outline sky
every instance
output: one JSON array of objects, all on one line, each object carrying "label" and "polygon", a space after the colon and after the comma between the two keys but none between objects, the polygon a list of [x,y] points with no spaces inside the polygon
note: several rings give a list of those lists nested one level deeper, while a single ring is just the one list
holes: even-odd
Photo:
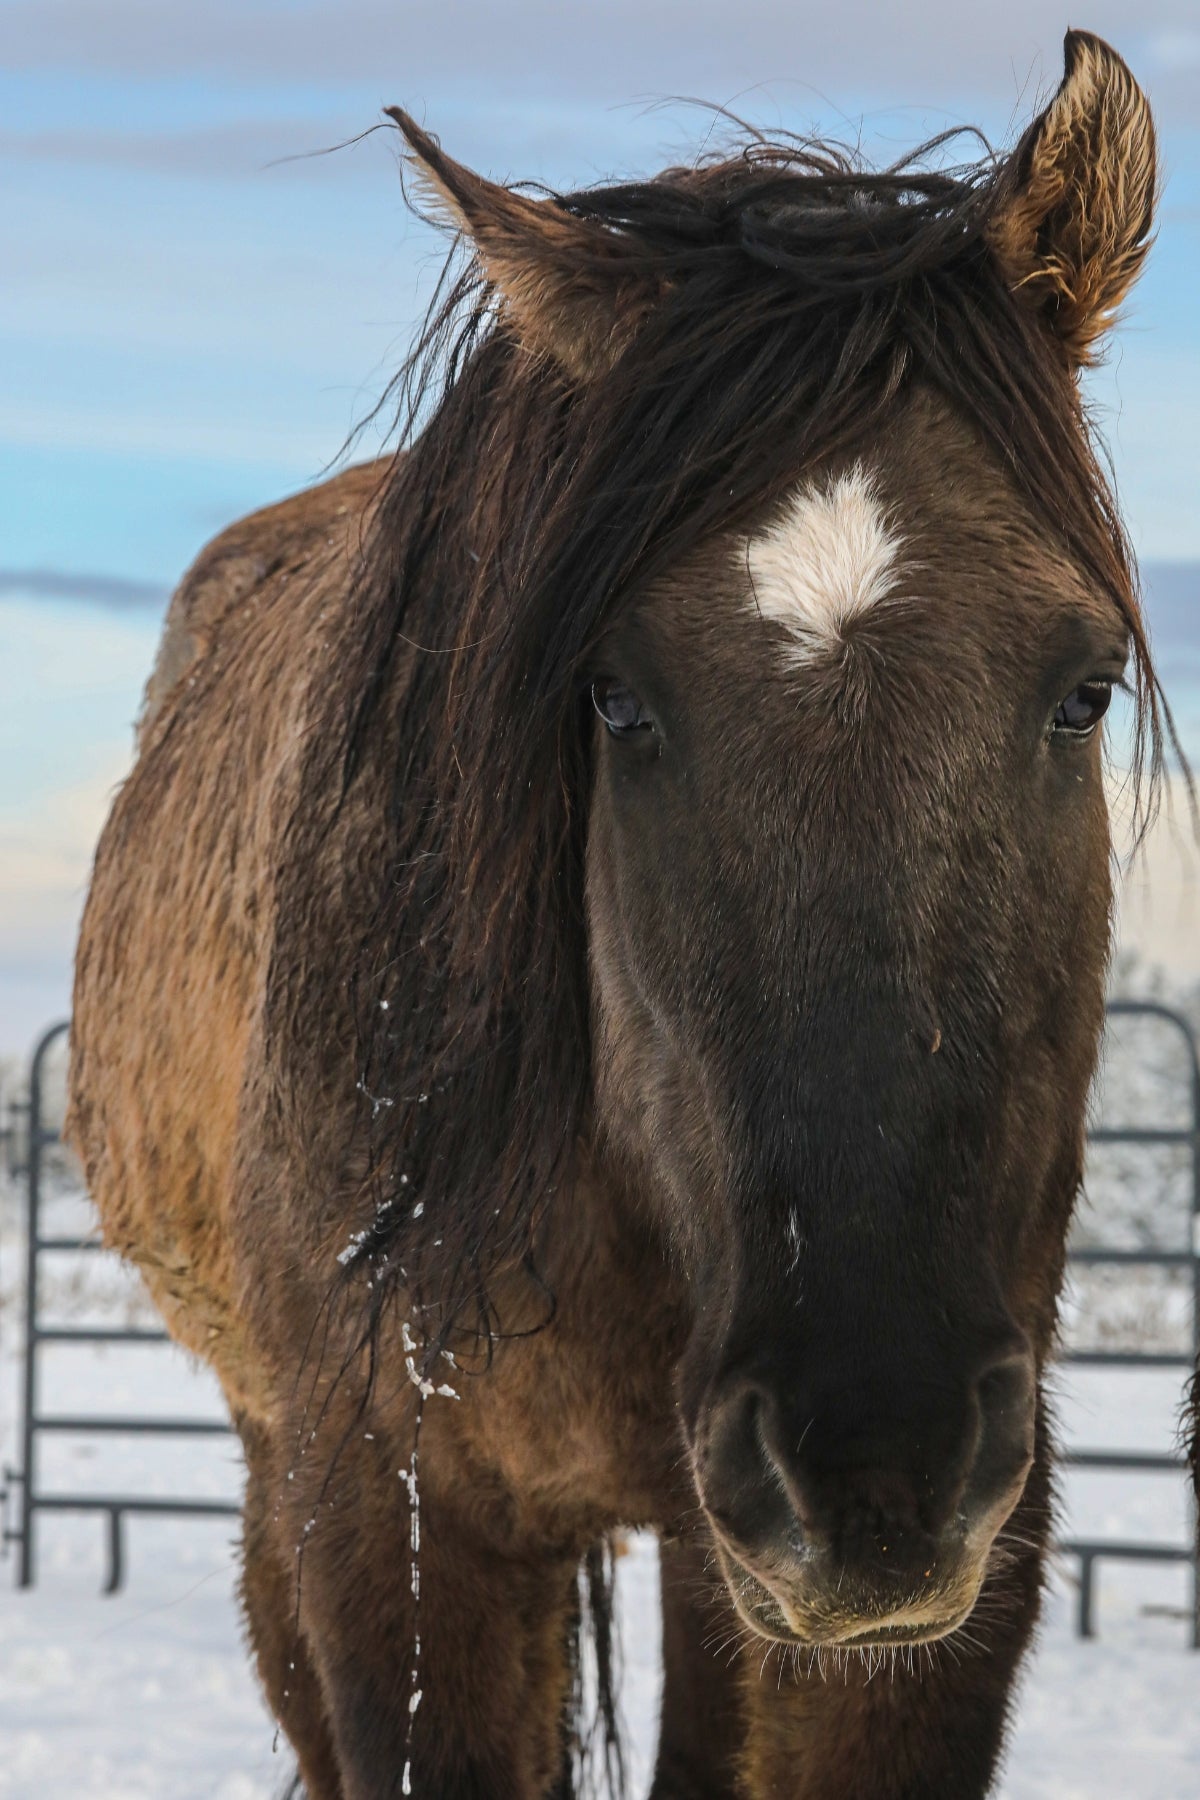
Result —
[{"label": "sky", "polygon": [[[1095,0],[1079,19],[1042,0],[841,0],[835,8],[809,0],[604,0],[439,0],[205,0],[0,0],[0,815],[0,1051],[19,1048],[68,1002],[70,951],[92,847],[112,789],[128,765],[134,717],[168,591],[208,536],[238,515],[320,477],[370,411],[403,353],[441,258],[440,240],[403,208],[394,132],[373,130],[386,103],[404,104],[458,156],[497,178],[530,178],[561,186],[652,170],[695,150],[710,121],[681,97],[720,102],[759,124],[837,135],[888,161],[934,131],[969,122],[1004,143],[1057,83],[1067,22],[1101,32],[1125,54],[1156,106],[1167,177],[1157,244],[1108,367],[1091,381],[1135,541],[1151,568],[1200,561],[1200,328],[1200,7],[1195,0]],[[1191,575],[1169,567],[1151,587],[1173,595],[1163,647],[1192,668]],[[380,447],[373,426],[358,439],[360,454]]]}]

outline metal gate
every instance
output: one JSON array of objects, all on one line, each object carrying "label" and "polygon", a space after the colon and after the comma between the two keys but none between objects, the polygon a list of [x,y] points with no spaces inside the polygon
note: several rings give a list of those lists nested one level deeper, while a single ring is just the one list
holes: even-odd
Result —
[{"label": "metal gate", "polygon": [[[20,1470],[4,1469],[6,1483],[17,1488],[16,1524],[4,1524],[2,1541],[19,1545],[18,1580],[23,1588],[32,1585],[36,1572],[35,1516],[40,1512],[95,1512],[108,1519],[108,1592],[117,1591],[124,1576],[123,1520],[130,1514],[237,1515],[233,1502],[106,1494],[57,1494],[41,1489],[38,1478],[38,1441],[43,1433],[113,1433],[125,1435],[211,1435],[231,1432],[227,1422],[169,1418],[76,1415],[40,1412],[39,1350],[45,1343],[166,1343],[168,1334],[158,1329],[44,1326],[39,1314],[39,1269],[42,1256],[102,1250],[94,1238],[42,1236],[40,1219],[44,1152],[60,1140],[44,1118],[44,1077],[48,1052],[69,1030],[66,1021],[49,1029],[37,1043],[31,1063],[23,1166],[14,1153],[22,1135],[13,1120],[5,1133],[12,1172],[25,1178],[27,1195],[26,1301]],[[1188,1146],[1190,1153],[1190,1243],[1170,1250],[1079,1249],[1068,1260],[1076,1266],[1153,1266],[1190,1270],[1192,1353],[1082,1350],[1063,1352],[1063,1362],[1099,1367],[1190,1369],[1200,1363],[1200,1056],[1193,1027],[1181,1013],[1155,1002],[1111,1001],[1108,1016],[1146,1016],[1161,1019],[1182,1035],[1189,1059],[1190,1123],[1185,1127],[1099,1127],[1089,1132],[1089,1142]],[[1200,1539],[1189,1546],[1072,1538],[1057,1547],[1079,1559],[1080,1583],[1077,1629],[1085,1638],[1094,1634],[1094,1571],[1105,1559],[1190,1565],[1192,1584],[1192,1644],[1200,1649]],[[1063,1459],[1069,1466],[1178,1474],[1185,1464],[1179,1453],[1067,1450]]]},{"label": "metal gate", "polygon": [[[6,1134],[10,1170],[16,1178],[24,1177],[27,1197],[26,1216],[24,1358],[19,1469],[4,1469],[6,1506],[2,1541],[18,1545],[17,1580],[22,1588],[33,1585],[36,1573],[36,1518],[39,1513],[96,1513],[107,1519],[108,1573],[105,1592],[116,1592],[123,1583],[125,1566],[123,1520],[129,1515],[238,1515],[241,1509],[231,1501],[101,1493],[54,1493],[41,1488],[38,1471],[38,1443],[43,1434],[115,1434],[123,1436],[208,1436],[232,1433],[228,1421],[42,1412],[38,1354],[45,1344],[155,1344],[169,1341],[163,1329],[43,1325],[40,1310],[40,1265],[44,1255],[104,1252],[98,1238],[42,1235],[43,1170],[46,1150],[61,1140],[45,1120],[45,1074],[49,1052],[70,1030],[66,1021],[45,1031],[32,1054],[26,1106],[14,1106]],[[15,1524],[7,1522],[9,1509],[15,1510]],[[15,1505],[8,1497],[12,1487],[16,1489]],[[24,1114],[24,1131],[17,1121]]]},{"label": "metal gate", "polygon": [[[1107,1016],[1139,1016],[1160,1019],[1179,1033],[1186,1046],[1189,1066],[1190,1122],[1187,1127],[1138,1126],[1097,1127],[1088,1133],[1090,1144],[1186,1145],[1190,1152],[1190,1210],[1188,1243],[1169,1250],[1152,1249],[1128,1250],[1093,1248],[1074,1250],[1067,1260],[1076,1266],[1149,1266],[1190,1270],[1191,1352],[1076,1350],[1062,1352],[1060,1360],[1073,1365],[1122,1368],[1177,1368],[1185,1372],[1200,1366],[1200,1065],[1196,1035],[1189,1021],[1175,1009],[1150,1001],[1115,1000],[1108,1003]],[[1094,1574],[1097,1563],[1107,1560],[1190,1565],[1191,1573],[1191,1639],[1193,1648],[1200,1648],[1200,1525],[1190,1546],[1172,1546],[1120,1540],[1070,1539],[1059,1543],[1059,1549],[1077,1557],[1081,1568],[1076,1630],[1083,1637],[1094,1636]],[[1180,1452],[1132,1452],[1079,1449],[1066,1451],[1061,1460],[1073,1467],[1177,1474],[1186,1467]]]}]

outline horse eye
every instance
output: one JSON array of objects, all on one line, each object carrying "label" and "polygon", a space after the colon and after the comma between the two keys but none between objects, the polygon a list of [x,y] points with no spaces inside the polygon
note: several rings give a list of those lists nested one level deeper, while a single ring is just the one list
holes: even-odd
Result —
[{"label": "horse eye", "polygon": [[645,715],[638,699],[630,690],[615,680],[601,677],[592,684],[592,698],[596,711],[612,735],[621,737],[652,728],[651,720]]},{"label": "horse eye", "polygon": [[1066,732],[1079,737],[1089,735],[1108,710],[1112,694],[1112,682],[1105,680],[1092,680],[1080,684],[1061,702],[1054,716],[1053,728],[1054,732]]}]

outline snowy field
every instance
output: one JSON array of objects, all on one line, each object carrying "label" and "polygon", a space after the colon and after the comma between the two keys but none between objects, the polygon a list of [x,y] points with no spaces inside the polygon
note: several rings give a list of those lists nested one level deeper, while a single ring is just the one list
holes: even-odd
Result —
[{"label": "snowy field", "polygon": [[[0,1564],[0,1796],[10,1800],[274,1800],[287,1785],[291,1760],[262,1703],[241,1642],[233,1520],[127,1521],[127,1588],[114,1598],[99,1593],[107,1569],[102,1518],[43,1515],[38,1524],[38,1586],[24,1594],[10,1588],[13,1566]],[[1077,1592],[1071,1560],[1057,1564],[1039,1646],[1026,1671],[1007,1766],[996,1793],[1010,1800],[1194,1800],[1200,1793],[1200,1655],[1188,1650],[1188,1581],[1184,1568],[1104,1565],[1098,1574],[1097,1641],[1083,1644],[1072,1635]],[[47,1488],[237,1498],[240,1478],[234,1438],[152,1442],[65,1436],[42,1440],[42,1479]],[[172,1347],[50,1347],[42,1352],[46,1409],[219,1416],[214,1384]],[[1178,1247],[1187,1242],[1189,1187],[1180,1150],[1134,1153],[1121,1146],[1095,1152],[1076,1242]],[[1180,1391],[1179,1371],[1121,1372],[1060,1369],[1054,1376],[1063,1438],[1076,1446],[1164,1449],[1171,1445]],[[1069,1313],[1069,1341],[1103,1347],[1187,1348],[1188,1294],[1180,1279],[1149,1271],[1093,1271],[1077,1284]],[[1063,1534],[1186,1543],[1190,1525],[1182,1477],[1078,1471],[1065,1475]],[[652,1756],[658,1683],[654,1545],[637,1538],[620,1565],[623,1704],[632,1748],[633,1794],[645,1794]],[[1097,1103],[1106,1123],[1184,1123],[1187,1115],[1182,1059],[1161,1027],[1125,1024],[1115,1042]],[[134,1282],[105,1256],[48,1259],[43,1319],[59,1322],[155,1322]],[[13,1461],[18,1418],[21,1219],[15,1192],[0,1194],[0,1459]],[[63,1191],[53,1200],[47,1229],[69,1232],[87,1218],[78,1200]]]}]

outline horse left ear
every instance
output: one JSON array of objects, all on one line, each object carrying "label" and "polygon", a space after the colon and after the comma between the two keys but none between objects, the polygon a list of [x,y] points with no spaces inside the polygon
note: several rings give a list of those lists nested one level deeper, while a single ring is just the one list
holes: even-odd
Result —
[{"label": "horse left ear", "polygon": [[472,240],[487,276],[502,297],[520,338],[529,348],[549,354],[571,378],[585,382],[604,372],[619,356],[656,299],[657,288],[639,265],[637,240],[580,217],[552,199],[536,201],[482,177],[449,157],[437,141],[399,107],[385,108],[407,141],[416,173],[441,212]]},{"label": "horse left ear", "polygon": [[1158,183],[1156,140],[1149,103],[1123,60],[1102,40],[1085,32],[1069,31],[1064,43],[1065,77],[1049,106],[1029,127],[1010,158],[988,234],[991,246],[1014,289],[1043,313],[1077,365],[1092,361],[1095,341],[1112,325],[1114,314],[1139,273],[1147,252]]}]

